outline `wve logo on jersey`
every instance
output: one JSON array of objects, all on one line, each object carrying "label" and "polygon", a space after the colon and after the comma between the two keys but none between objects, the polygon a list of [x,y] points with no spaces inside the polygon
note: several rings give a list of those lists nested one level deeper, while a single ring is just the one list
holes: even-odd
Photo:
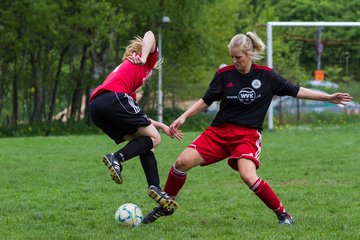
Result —
[{"label": "wve logo on jersey", "polygon": [[241,89],[238,95],[239,101],[245,104],[249,104],[251,103],[257,98],[261,97],[261,95],[256,95],[256,93],[252,88],[248,87]]}]

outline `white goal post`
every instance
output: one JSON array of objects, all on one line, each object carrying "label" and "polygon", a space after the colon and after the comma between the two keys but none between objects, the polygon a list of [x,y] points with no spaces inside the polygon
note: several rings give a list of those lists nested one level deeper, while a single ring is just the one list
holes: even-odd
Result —
[{"label": "white goal post", "polygon": [[[273,26],[284,27],[360,27],[360,22],[323,22],[319,21],[321,22],[268,22],[267,25],[267,66],[271,68],[273,68],[273,58],[272,37],[272,28]],[[268,126],[269,130],[274,128],[273,117],[273,101],[270,105],[268,112]]]}]

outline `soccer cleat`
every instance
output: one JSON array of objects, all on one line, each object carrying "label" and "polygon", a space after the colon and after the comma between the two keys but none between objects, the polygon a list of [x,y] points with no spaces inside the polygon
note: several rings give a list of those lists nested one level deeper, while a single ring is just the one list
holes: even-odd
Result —
[{"label": "soccer cleat", "polygon": [[174,213],[174,209],[170,210],[168,210],[160,206],[156,207],[149,213],[143,218],[142,223],[143,224],[147,224],[152,223],[158,219],[159,217],[164,216],[168,216],[173,214]]},{"label": "soccer cleat", "polygon": [[174,210],[178,208],[179,206],[177,202],[165,192],[162,191],[157,187],[153,185],[151,185],[148,190],[148,195],[158,203],[163,208],[167,210]]},{"label": "soccer cleat", "polygon": [[293,219],[287,212],[284,212],[278,215],[279,222],[277,222],[281,225],[290,225],[294,224],[294,220]]},{"label": "soccer cleat", "polygon": [[116,183],[121,184],[123,183],[123,180],[121,176],[122,166],[121,162],[120,161],[116,159],[112,153],[111,153],[103,156],[103,161],[104,163],[108,168],[110,172],[112,178]]}]

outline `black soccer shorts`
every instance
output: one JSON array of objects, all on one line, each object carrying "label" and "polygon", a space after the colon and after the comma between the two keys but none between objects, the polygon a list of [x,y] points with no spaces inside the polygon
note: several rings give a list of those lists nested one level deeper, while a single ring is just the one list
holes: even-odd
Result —
[{"label": "black soccer shorts", "polygon": [[111,138],[118,144],[124,141],[124,136],[133,134],[137,131],[139,127],[149,126],[152,122],[150,120],[137,103],[133,98],[126,94],[122,93],[118,93],[107,91],[100,94],[90,101],[89,106],[89,111],[91,119],[95,125],[101,129]]}]

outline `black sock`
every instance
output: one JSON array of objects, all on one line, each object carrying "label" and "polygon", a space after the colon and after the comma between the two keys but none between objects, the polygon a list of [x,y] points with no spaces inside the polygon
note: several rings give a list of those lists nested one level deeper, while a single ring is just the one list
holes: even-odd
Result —
[{"label": "black sock", "polygon": [[123,148],[118,151],[114,153],[115,158],[119,159],[118,160],[123,162],[132,158],[139,155],[144,154],[151,150],[153,147],[153,143],[150,137],[146,136],[140,136],[128,142]]},{"label": "black sock", "polygon": [[146,176],[147,181],[149,188],[152,184],[160,189],[160,182],[158,170],[157,166],[157,162],[154,154],[152,151],[148,151],[147,153],[140,155],[140,159],[144,172]]}]

